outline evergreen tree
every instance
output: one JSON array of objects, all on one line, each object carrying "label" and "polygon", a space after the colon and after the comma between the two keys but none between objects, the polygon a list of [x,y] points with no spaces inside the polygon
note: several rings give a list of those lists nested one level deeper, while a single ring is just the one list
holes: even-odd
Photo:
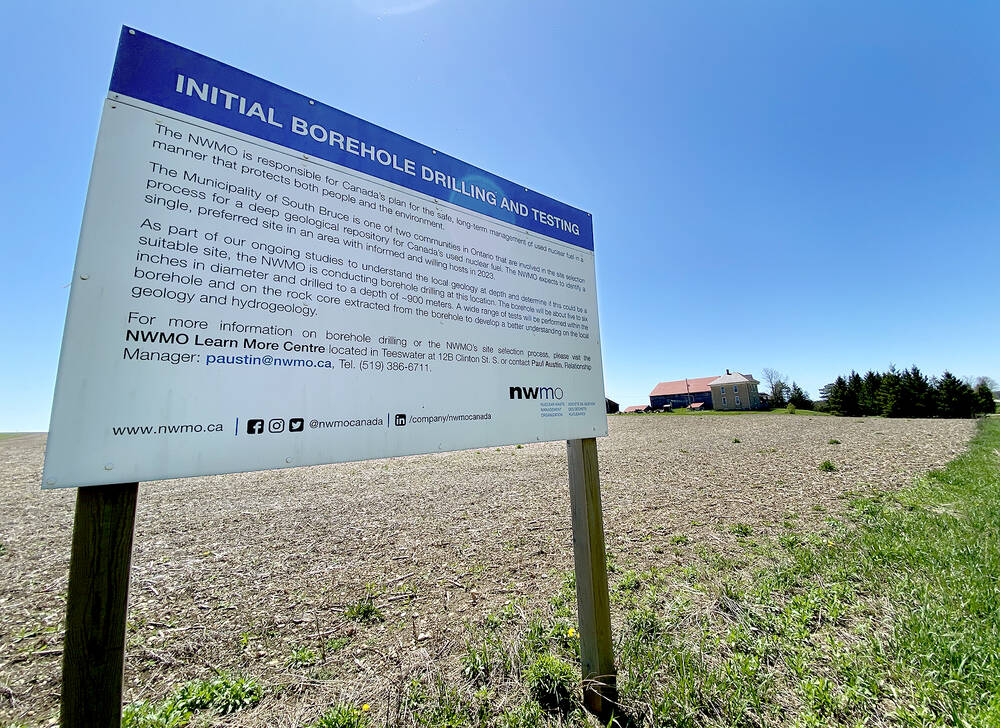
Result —
[{"label": "evergreen tree", "polygon": [[878,415],[882,413],[879,397],[882,381],[882,375],[876,372],[870,370],[865,375],[862,382],[862,390],[860,400],[860,406],[863,415],[870,416]]},{"label": "evergreen tree", "polygon": [[933,385],[917,367],[914,366],[902,373],[900,380],[901,416],[919,418],[935,416],[938,408]]},{"label": "evergreen tree", "polygon": [[882,375],[882,380],[880,385],[878,398],[881,414],[887,417],[902,417],[902,400],[900,394],[901,382],[901,378],[894,366],[891,366],[888,372]]},{"label": "evergreen tree", "polygon": [[844,414],[851,416],[860,416],[863,414],[861,404],[863,385],[862,379],[858,373],[852,370],[851,374],[847,379],[847,390],[844,405]]},{"label": "evergreen tree", "polygon": [[980,381],[975,391],[976,400],[975,409],[976,413],[993,414],[996,412],[996,404],[994,400],[992,391],[986,382]]},{"label": "evergreen tree", "polygon": [[937,383],[936,392],[938,414],[942,417],[951,418],[966,418],[974,416],[976,400],[975,393],[970,386],[957,378],[948,371],[945,372]]},{"label": "evergreen tree", "polygon": [[836,380],[828,386],[827,395],[827,400],[830,411],[839,415],[844,415],[844,405],[847,389],[847,383],[843,376],[838,376]]},{"label": "evergreen tree", "polygon": [[797,409],[813,409],[813,403],[806,392],[799,387],[796,382],[793,381],[788,399],[788,402]]}]

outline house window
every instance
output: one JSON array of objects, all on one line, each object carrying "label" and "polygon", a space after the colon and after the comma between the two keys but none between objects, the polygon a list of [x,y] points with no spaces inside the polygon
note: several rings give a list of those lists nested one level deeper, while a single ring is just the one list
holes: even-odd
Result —
[{"label": "house window", "polygon": [[738,385],[734,385],[733,388],[733,392],[734,394],[738,394]]},{"label": "house window", "polygon": [[722,405],[725,406],[726,406],[727,402],[726,398],[724,395],[722,398]]},{"label": "house window", "polygon": [[737,395],[735,398],[735,405],[738,406],[741,404],[740,397]]}]

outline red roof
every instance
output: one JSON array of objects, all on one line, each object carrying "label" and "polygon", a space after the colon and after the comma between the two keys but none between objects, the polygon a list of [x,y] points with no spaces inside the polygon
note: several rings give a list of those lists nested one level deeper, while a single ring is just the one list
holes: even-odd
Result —
[{"label": "red roof", "polygon": [[702,409],[705,403],[703,402],[696,402],[698,403],[693,403],[688,406],[688,409],[694,410],[698,410]]},{"label": "red roof", "polygon": [[650,396],[665,396],[680,395],[700,393],[708,393],[712,390],[708,384],[718,378],[716,375],[708,377],[696,378],[659,383],[650,394]]},{"label": "red roof", "polygon": [[637,412],[641,412],[648,408],[648,405],[636,405],[634,406],[630,406],[625,408],[624,412],[627,413]]}]

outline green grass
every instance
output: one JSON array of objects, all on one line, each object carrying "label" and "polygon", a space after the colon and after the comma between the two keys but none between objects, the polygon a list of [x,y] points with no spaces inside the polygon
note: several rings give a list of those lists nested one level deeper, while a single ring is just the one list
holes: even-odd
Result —
[{"label": "green grass", "polygon": [[[754,573],[726,572],[710,590],[717,606],[686,630],[631,629],[619,641],[620,684],[626,708],[658,725],[925,726],[1000,726],[1000,501],[1000,422],[986,421],[967,454],[897,494],[879,494],[855,500],[846,522],[838,522],[826,536],[780,536],[775,550]],[[691,618],[665,609],[646,598],[660,623]]]},{"label": "green grass", "polygon": [[[733,416],[755,414],[805,415],[816,416],[834,416],[829,413],[802,409],[790,412],[783,408],[764,410],[691,410],[684,408],[679,408],[665,412],[630,413],[626,416],[641,415],[655,416],[660,415],[683,416]],[[624,416],[626,413],[617,413]]]},{"label": "green grass", "polygon": [[[908,728],[1000,726],[1000,418],[985,420],[966,454],[901,491],[854,498],[847,512],[827,519],[824,532],[801,533],[789,517],[779,535],[743,541],[741,555],[722,554],[703,547],[683,565],[639,571],[620,560],[611,576],[612,609],[616,619],[615,648],[623,725],[672,727],[779,726],[794,728],[889,726]],[[581,712],[578,664],[579,637],[575,620],[575,581],[569,572],[547,606],[530,611],[525,600],[514,601],[469,628],[460,679],[424,676],[405,689],[403,725],[449,728],[464,726],[591,726]],[[750,535],[750,527],[736,523],[730,530],[737,536]]]},{"label": "green grass", "polygon": [[7,433],[0,432],[0,440],[6,439],[19,436],[26,433],[13,432]]}]

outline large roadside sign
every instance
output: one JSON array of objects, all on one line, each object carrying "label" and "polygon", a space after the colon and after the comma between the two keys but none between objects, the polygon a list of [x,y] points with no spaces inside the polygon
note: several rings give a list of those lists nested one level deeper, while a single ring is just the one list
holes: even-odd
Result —
[{"label": "large roadside sign", "polygon": [[134,29],[123,28],[110,89],[104,107],[74,272],[43,473],[44,488],[82,486],[297,466],[607,434],[595,281],[593,229],[591,215],[300,94]]}]

